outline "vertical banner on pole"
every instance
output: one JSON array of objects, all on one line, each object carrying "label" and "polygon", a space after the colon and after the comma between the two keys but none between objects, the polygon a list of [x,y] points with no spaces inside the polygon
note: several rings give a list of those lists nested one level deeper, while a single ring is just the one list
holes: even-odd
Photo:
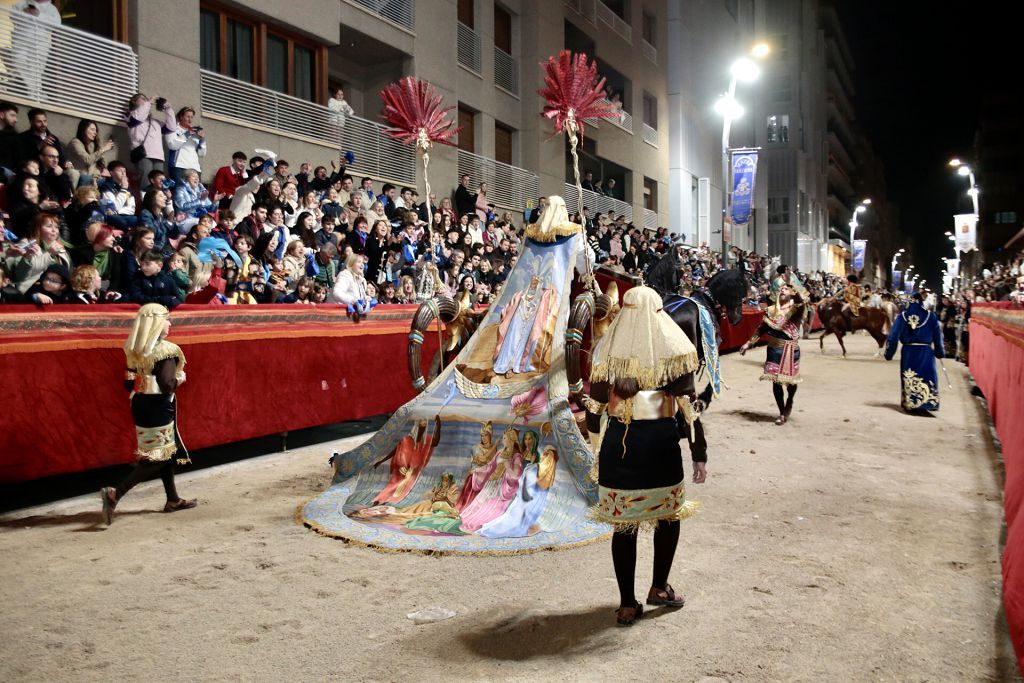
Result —
[{"label": "vertical banner on pole", "polygon": [[853,247],[852,266],[855,271],[861,271],[864,267],[865,256],[867,240],[854,240]]},{"label": "vertical banner on pole", "polygon": [[751,218],[758,154],[758,150],[741,149],[731,151],[732,157],[731,163],[732,173],[732,197],[730,215],[724,226],[726,232],[725,241],[732,242],[732,227],[742,231],[747,228]]},{"label": "vertical banner on pole", "polygon": [[957,251],[965,252],[976,250],[977,234],[977,217],[973,214],[960,214],[954,216],[954,232]]},{"label": "vertical banner on pole", "polygon": [[902,283],[902,277],[903,273],[899,270],[893,270],[893,280],[892,285],[893,289],[898,291],[901,287]]},{"label": "vertical banner on pole", "polygon": [[952,278],[959,276],[960,259],[958,258],[945,258],[946,266],[946,273]]}]

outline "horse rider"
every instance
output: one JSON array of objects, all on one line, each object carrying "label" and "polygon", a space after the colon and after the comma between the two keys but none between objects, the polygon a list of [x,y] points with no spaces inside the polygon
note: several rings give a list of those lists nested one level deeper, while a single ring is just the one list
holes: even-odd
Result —
[{"label": "horse rider", "polygon": [[862,290],[859,284],[859,279],[855,274],[851,274],[846,277],[848,282],[842,294],[843,305],[841,311],[849,329],[853,331],[852,322],[853,318],[859,318],[862,298]]}]

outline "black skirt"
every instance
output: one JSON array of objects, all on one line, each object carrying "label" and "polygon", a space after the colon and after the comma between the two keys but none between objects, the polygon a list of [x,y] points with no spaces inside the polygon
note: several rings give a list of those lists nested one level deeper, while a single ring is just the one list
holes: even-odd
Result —
[{"label": "black skirt", "polygon": [[599,484],[604,488],[624,490],[654,489],[679,484],[684,476],[677,424],[675,418],[665,418],[654,420],[632,420],[628,427],[617,418],[609,417],[599,454]]}]

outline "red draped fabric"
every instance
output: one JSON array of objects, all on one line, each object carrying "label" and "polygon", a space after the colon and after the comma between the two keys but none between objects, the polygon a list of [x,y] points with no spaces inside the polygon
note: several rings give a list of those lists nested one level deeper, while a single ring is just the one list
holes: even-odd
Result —
[{"label": "red draped fabric", "polygon": [[[186,447],[196,449],[282,432],[392,412],[414,396],[406,366],[407,336],[416,306],[380,306],[359,324],[350,321],[340,306],[285,305],[217,307],[183,305],[173,311],[170,340],[180,345],[186,356],[188,381],[177,391],[179,428]],[[124,364],[123,344],[138,306],[130,305],[95,306],[5,306],[0,312],[0,464],[0,484],[130,462],[135,445],[127,391],[123,388]],[[437,349],[437,334],[427,333],[424,345],[424,367]]]},{"label": "red draped fabric", "polygon": [[969,368],[977,383],[987,399],[991,416],[1002,445],[1005,474],[1004,507],[1008,532],[1002,559],[1004,605],[1012,639],[1019,663],[1024,669],[1024,519],[1019,519],[1024,493],[1024,308],[1010,303],[973,304],[970,326]]}]

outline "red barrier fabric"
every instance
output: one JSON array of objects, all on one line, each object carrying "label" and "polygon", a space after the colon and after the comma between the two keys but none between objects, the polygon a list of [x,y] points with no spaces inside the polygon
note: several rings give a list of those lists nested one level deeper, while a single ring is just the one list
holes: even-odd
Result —
[{"label": "red barrier fabric", "polygon": [[1024,499],[1024,307],[1002,302],[989,304],[973,304],[970,326],[969,368],[977,383],[987,399],[991,415],[1002,446],[1005,474],[1004,511],[1008,532],[1002,559],[1004,605],[1011,636],[1020,666],[1024,669],[1024,520],[1018,519]]},{"label": "red barrier fabric", "polygon": [[[177,391],[179,427],[184,444],[192,450],[296,429],[361,418],[393,411],[415,396],[406,368],[407,336],[416,306],[380,306],[359,324],[351,322],[339,306],[264,306],[216,307],[183,305],[173,311],[170,339],[181,346],[186,356],[188,381]],[[123,388],[124,355],[121,349],[138,306],[114,305],[98,307],[70,306],[9,306],[0,313],[0,394],[5,398],[0,417],[0,484],[130,462],[135,445],[127,392]],[[437,335],[428,333],[424,342],[424,368],[437,350]]]}]

